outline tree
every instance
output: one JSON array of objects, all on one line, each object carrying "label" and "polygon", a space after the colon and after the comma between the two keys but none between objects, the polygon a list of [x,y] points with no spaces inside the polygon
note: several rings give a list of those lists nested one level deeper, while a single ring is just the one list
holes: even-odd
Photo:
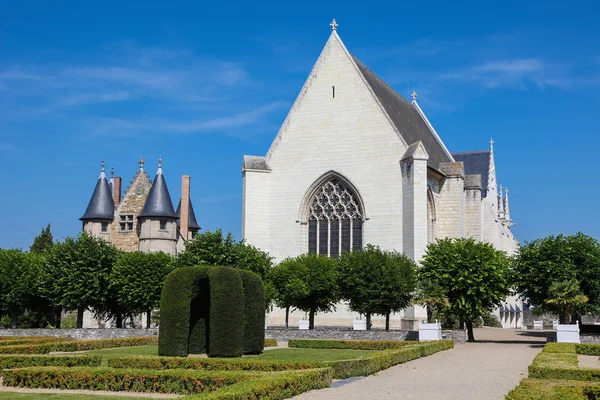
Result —
[{"label": "tree", "polygon": [[34,240],[30,248],[31,253],[43,254],[46,249],[51,248],[53,244],[53,236],[50,229],[50,222],[45,229],[44,227],[40,234],[34,238]]},{"label": "tree", "polygon": [[272,298],[277,306],[285,310],[285,324],[286,330],[289,326],[289,316],[290,308],[297,304],[299,299],[308,296],[309,292],[308,288],[302,278],[304,272],[304,268],[302,264],[298,262],[293,262],[290,260],[286,260],[270,270],[265,288],[266,292],[270,298]]},{"label": "tree", "polygon": [[420,280],[430,280],[432,284],[440,287],[446,293],[449,304],[449,311],[466,324],[469,341],[474,341],[473,328],[473,323],[500,304],[509,294],[509,276],[508,261],[504,253],[497,250],[489,243],[477,242],[472,239],[442,239],[428,246],[419,273]]},{"label": "tree", "polygon": [[556,282],[551,285],[548,292],[548,298],[545,302],[551,307],[555,307],[560,317],[560,324],[568,324],[570,321],[573,308],[585,303],[588,302],[588,297],[584,295],[581,291],[579,282],[575,279]]},{"label": "tree", "polygon": [[[270,277],[275,278],[273,282],[277,292],[276,301],[287,308],[294,307],[309,313],[309,329],[314,329],[314,319],[316,311],[327,312],[333,309],[339,298],[339,293],[337,281],[337,273],[336,260],[323,255],[311,255],[306,254],[293,258],[287,258],[274,268]],[[282,277],[283,286],[279,282],[278,275]]]},{"label": "tree", "polygon": [[11,314],[11,325],[13,329],[17,327],[18,316],[25,308],[30,307],[35,296],[35,280],[39,272],[39,269],[43,259],[40,255],[34,254],[30,254],[14,249],[8,250],[0,249],[0,300],[3,310]]},{"label": "tree", "polygon": [[162,288],[167,275],[173,270],[173,258],[163,252],[150,253],[138,251],[119,254],[110,277],[110,287],[116,295],[116,299],[124,314],[130,315],[147,313],[146,327],[150,328],[152,310],[159,307]]},{"label": "tree", "polygon": [[572,311],[574,317],[587,313],[600,313],[600,245],[596,239],[581,233],[569,236],[561,235],[542,238],[524,244],[519,250],[512,263],[513,280],[516,290],[526,302],[542,311],[556,312],[556,308],[552,304],[548,303],[550,287],[557,282],[576,280],[580,283],[580,289],[589,298],[589,302],[574,305]]},{"label": "tree", "polygon": [[448,305],[448,301],[444,289],[438,285],[434,284],[431,280],[418,280],[415,296],[415,303],[424,306],[426,310],[428,323],[433,323],[433,313],[437,311],[438,312]]},{"label": "tree", "polygon": [[66,238],[64,242],[56,243],[46,254],[46,261],[43,273],[41,289],[49,300],[57,307],[69,309],[77,309],[77,327],[81,328],[83,324],[83,313],[87,307],[93,309],[97,315],[119,316],[120,312],[109,289],[109,280],[112,269],[119,252],[114,246],[101,238],[95,237],[83,232],[76,238]]},{"label": "tree", "polygon": [[213,232],[207,231],[199,234],[191,240],[186,243],[184,252],[179,255],[177,259],[177,263],[178,267],[183,267],[203,265],[229,266],[242,269],[248,269],[258,274],[264,280],[268,271],[272,266],[272,258],[265,252],[242,241],[236,242],[231,233],[224,237],[221,230],[219,229]]},{"label": "tree", "polygon": [[339,277],[341,297],[349,302],[349,308],[353,311],[366,315],[367,321],[367,329],[371,328],[371,314],[386,315],[386,330],[389,330],[390,314],[401,310],[409,306],[416,283],[416,264],[403,254],[396,252],[382,251],[378,246],[368,245],[363,249],[344,253],[339,262]]}]

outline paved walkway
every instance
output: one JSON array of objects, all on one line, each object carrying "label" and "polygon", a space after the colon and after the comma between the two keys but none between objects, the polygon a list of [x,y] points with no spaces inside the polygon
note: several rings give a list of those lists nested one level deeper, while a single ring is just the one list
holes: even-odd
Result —
[{"label": "paved walkway", "polygon": [[433,355],[396,366],[371,376],[352,380],[336,382],[332,388],[312,391],[294,398],[300,400],[343,399],[343,400],[386,399],[462,399],[503,399],[507,392],[519,384],[520,380],[527,376],[527,367],[543,346],[546,337],[538,336],[541,332],[534,333],[484,328],[475,332],[475,338],[486,342],[458,345],[452,350],[444,351]]}]

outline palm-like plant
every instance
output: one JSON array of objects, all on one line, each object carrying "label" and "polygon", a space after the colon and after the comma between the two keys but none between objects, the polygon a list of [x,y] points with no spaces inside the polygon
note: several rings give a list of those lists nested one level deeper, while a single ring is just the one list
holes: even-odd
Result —
[{"label": "palm-like plant", "polygon": [[441,287],[437,285],[430,280],[419,280],[417,288],[414,298],[414,303],[424,306],[426,308],[427,316],[427,322],[431,324],[434,311],[443,309],[445,307],[449,305],[448,300],[444,291]]},{"label": "palm-like plant", "polygon": [[546,301],[547,304],[555,307],[559,313],[560,322],[563,324],[569,323],[573,309],[575,306],[588,302],[588,297],[580,290],[580,283],[574,278],[572,279],[553,283],[548,290],[548,298]]}]

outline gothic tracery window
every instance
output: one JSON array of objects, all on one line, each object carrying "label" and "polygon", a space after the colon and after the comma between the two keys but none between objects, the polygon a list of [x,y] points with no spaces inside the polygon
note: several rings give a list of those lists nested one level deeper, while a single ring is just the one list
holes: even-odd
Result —
[{"label": "gothic tracery window", "polygon": [[319,188],[313,196],[309,204],[308,229],[308,254],[322,254],[334,257],[338,257],[343,252],[362,248],[362,235],[363,213],[356,195],[348,185],[336,178],[335,178],[328,181]]}]

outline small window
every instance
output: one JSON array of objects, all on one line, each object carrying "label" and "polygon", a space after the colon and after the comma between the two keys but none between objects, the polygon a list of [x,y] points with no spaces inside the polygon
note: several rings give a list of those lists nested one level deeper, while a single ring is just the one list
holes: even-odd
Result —
[{"label": "small window", "polygon": [[119,228],[120,232],[129,232],[133,231],[134,223],[134,215],[132,214],[123,214],[125,215],[120,215]]},{"label": "small window", "polygon": [[106,222],[102,222],[101,225],[101,231],[102,233],[106,233],[108,230],[108,223]]},{"label": "small window", "polygon": [[167,221],[165,220],[160,220],[160,231],[166,231]]}]

